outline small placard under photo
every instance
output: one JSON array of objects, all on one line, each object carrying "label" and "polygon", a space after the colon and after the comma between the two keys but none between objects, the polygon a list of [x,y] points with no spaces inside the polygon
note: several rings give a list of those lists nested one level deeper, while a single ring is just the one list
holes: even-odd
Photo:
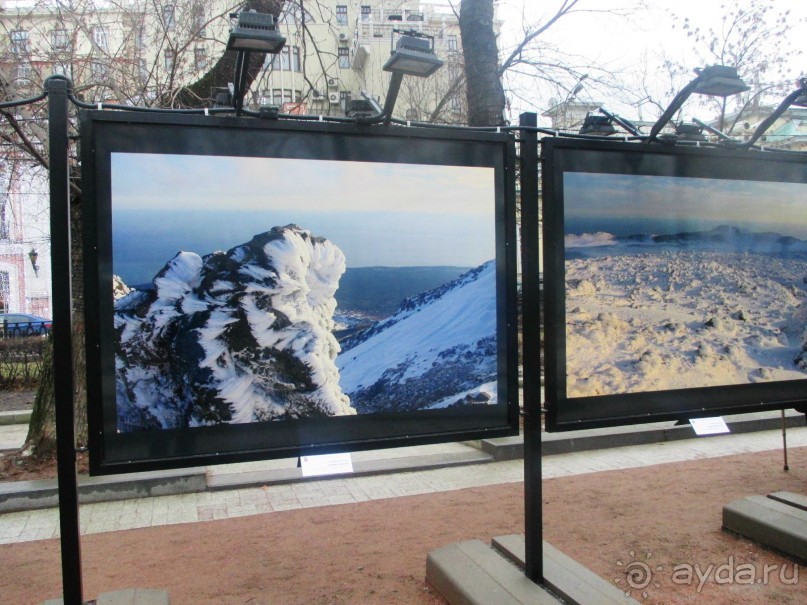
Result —
[{"label": "small placard under photo", "polygon": [[348,474],[353,472],[352,460],[350,453],[342,453],[338,454],[330,454],[310,456],[302,456],[300,460],[303,477],[307,477],[340,474]]},{"label": "small placard under photo", "polygon": [[708,418],[694,418],[689,420],[690,423],[697,436],[699,436],[728,433],[731,432],[722,417],[710,417]]}]

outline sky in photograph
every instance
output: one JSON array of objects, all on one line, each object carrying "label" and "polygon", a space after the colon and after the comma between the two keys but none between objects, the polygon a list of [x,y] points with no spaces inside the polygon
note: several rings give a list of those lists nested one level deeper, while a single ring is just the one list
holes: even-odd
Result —
[{"label": "sky in photograph", "polygon": [[627,235],[631,233],[614,233],[613,220],[625,219],[629,230],[635,229],[636,222],[647,221],[657,225],[665,223],[673,224],[704,225],[726,224],[759,230],[773,229],[778,233],[807,240],[807,184],[695,178],[578,173],[564,173],[564,214],[568,221],[578,218],[595,219],[600,218],[609,225],[606,230],[617,235]]},{"label": "sky in photograph", "polygon": [[294,223],[332,241],[344,251],[349,267],[376,266],[476,266],[495,257],[495,188],[493,168],[240,157],[112,153],[113,269],[132,284],[148,280],[179,250],[192,251],[202,255],[231,248],[270,228]]}]

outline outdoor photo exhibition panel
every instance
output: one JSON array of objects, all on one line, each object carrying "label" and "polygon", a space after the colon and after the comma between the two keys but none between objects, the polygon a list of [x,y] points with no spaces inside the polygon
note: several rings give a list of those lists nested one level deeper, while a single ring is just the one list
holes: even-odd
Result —
[{"label": "outdoor photo exhibition panel", "polygon": [[546,320],[546,401],[548,430],[566,430],[787,408],[807,401],[807,161],[795,154],[611,142],[547,139],[543,140],[543,235]]},{"label": "outdoor photo exhibition panel", "polygon": [[503,436],[517,433],[514,153],[512,137],[498,134],[315,122],[87,112],[82,114],[82,156],[85,214],[85,259],[88,390],[91,472],[100,474]]}]

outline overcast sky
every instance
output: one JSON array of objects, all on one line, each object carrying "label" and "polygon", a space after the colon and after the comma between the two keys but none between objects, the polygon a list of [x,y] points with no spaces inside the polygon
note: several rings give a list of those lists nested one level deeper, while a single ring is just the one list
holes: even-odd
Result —
[{"label": "overcast sky", "polygon": [[[662,59],[668,58],[692,68],[705,66],[694,51],[690,41],[680,27],[674,28],[673,14],[689,18],[695,27],[720,29],[722,17],[726,10],[735,10],[738,5],[747,6],[750,0],[646,0],[582,0],[577,9],[595,9],[600,12],[589,13],[583,12],[565,17],[539,38],[556,46],[569,56],[568,62],[579,67],[579,71],[585,73],[587,65],[598,65],[615,75],[629,87],[634,87],[638,78],[651,78],[664,72],[660,66]],[[523,23],[538,23],[556,11],[562,0],[499,0],[499,14],[504,23],[500,43],[504,53],[523,37]],[[519,100],[515,94],[509,95],[514,105],[510,116],[516,120],[521,111],[536,111],[539,115],[549,107],[550,97],[558,93],[532,79],[520,78],[516,73],[505,77],[505,86],[526,94],[528,100]],[[613,92],[609,95],[599,90],[589,79],[576,97],[583,102],[602,102],[605,107],[630,119],[656,119],[659,109],[630,105]],[[790,10],[792,26],[788,38],[794,49],[804,50],[804,41],[807,37],[807,24],[798,20],[807,18],[807,0],[777,0],[773,3],[776,11]],[[792,64],[793,80],[806,73],[802,56],[794,56]],[[631,17],[625,18],[601,12],[608,8],[635,9]],[[540,118],[544,124],[548,124],[548,118]],[[636,8],[644,4],[646,9]]]}]

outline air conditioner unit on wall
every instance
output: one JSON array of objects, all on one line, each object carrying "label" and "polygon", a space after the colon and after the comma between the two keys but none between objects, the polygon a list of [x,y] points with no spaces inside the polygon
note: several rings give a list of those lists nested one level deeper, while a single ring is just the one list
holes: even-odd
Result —
[{"label": "air conditioner unit on wall", "polygon": [[349,36],[346,32],[342,32],[338,34],[338,39],[340,43],[344,43],[346,44],[349,40]]},{"label": "air conditioner unit on wall", "polygon": [[332,104],[339,104],[340,100],[339,95],[338,93],[330,93],[328,97],[329,99],[329,103]]},{"label": "air conditioner unit on wall", "polygon": [[336,78],[328,78],[327,80],[327,84],[329,88],[335,88],[338,86],[338,82]]}]

